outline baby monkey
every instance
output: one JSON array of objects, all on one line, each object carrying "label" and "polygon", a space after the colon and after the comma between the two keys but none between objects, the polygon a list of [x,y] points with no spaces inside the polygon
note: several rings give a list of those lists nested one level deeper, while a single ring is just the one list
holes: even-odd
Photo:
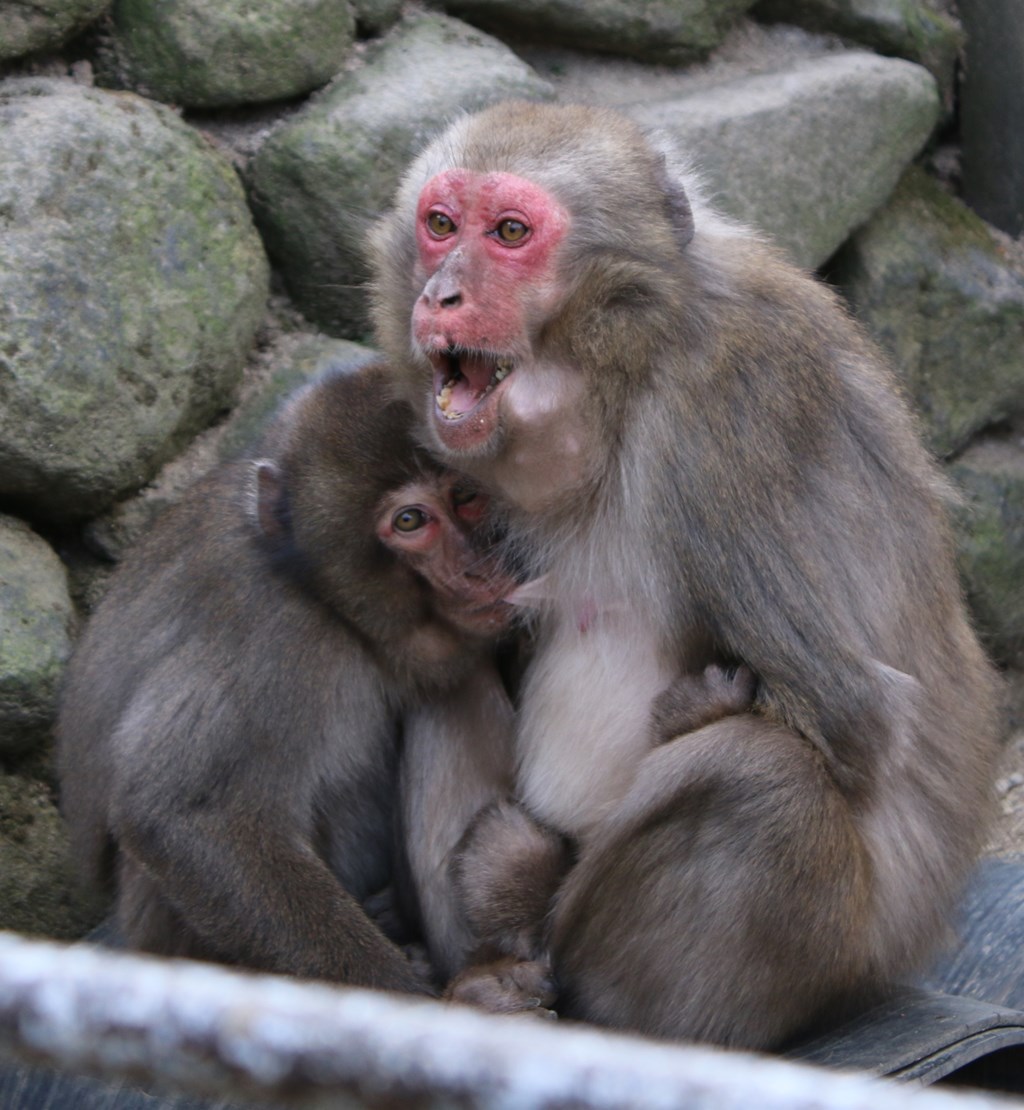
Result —
[{"label": "baby monkey", "polygon": [[[582,847],[614,830],[614,819],[579,842],[572,842],[534,820],[522,805],[501,796],[494,778],[480,780],[490,786],[496,800],[479,808],[449,856],[448,897],[463,926],[461,935],[456,927],[439,934],[437,913],[424,923],[432,959],[449,980],[444,997],[499,1013],[532,1011],[549,1014],[548,1006],[557,1006],[557,968],[553,968],[549,949],[549,918],[560,887]],[[699,674],[682,674],[653,701],[648,739],[653,749],[729,716],[751,711],[757,692],[757,678],[747,666],[710,664]],[[403,774],[419,758],[419,746],[412,742],[406,752]],[[452,734],[447,745],[449,753],[459,740]],[[442,793],[440,785],[431,790],[435,797]],[[420,896],[429,905],[429,894]]]},{"label": "baby monkey", "polygon": [[388,394],[386,368],[375,364],[353,372],[333,372],[297,393],[274,420],[254,454],[220,466],[193,487],[117,570],[74,655],[66,681],[57,731],[62,805],[81,870],[91,882],[116,886],[117,924],[131,947],[382,989],[429,993],[432,985],[364,910],[364,901],[390,881],[400,720],[411,705],[429,705],[436,728],[444,729],[449,698],[455,716],[490,683],[490,645],[509,620],[504,598],[514,584],[473,538],[485,501],[418,449],[411,435],[412,413]]}]

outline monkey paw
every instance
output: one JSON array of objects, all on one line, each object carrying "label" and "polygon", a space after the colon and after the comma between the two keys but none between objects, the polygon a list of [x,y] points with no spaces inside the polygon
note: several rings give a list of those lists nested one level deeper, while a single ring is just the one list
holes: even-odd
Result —
[{"label": "monkey paw", "polygon": [[555,990],[549,964],[545,961],[525,961],[510,957],[504,957],[488,963],[473,966],[463,971],[450,982],[443,995],[446,1000],[474,1006],[492,1013],[513,1014],[526,1014],[549,1019],[557,1017],[550,1007],[555,999]]},{"label": "monkey paw", "polygon": [[756,692],[757,680],[755,675],[747,666],[740,664],[725,667],[712,664],[705,668],[703,680],[706,684],[709,698],[716,703],[722,714],[741,712],[751,707]]},{"label": "monkey paw", "polygon": [[710,724],[726,716],[745,712],[753,704],[758,681],[756,675],[746,665],[724,666],[710,663],[700,675],[683,674],[656,698],[652,708],[651,725],[655,743],[665,743],[679,736]]}]

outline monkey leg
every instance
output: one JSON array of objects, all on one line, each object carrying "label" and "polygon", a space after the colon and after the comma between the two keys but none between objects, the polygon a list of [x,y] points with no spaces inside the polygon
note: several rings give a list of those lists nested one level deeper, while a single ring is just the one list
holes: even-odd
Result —
[{"label": "monkey leg", "polygon": [[230,811],[181,815],[139,804],[123,808],[115,827],[124,857],[119,873],[118,921],[131,945],[148,951],[239,964],[254,969],[402,992],[433,993],[431,986],[370,918],[304,839],[291,828],[286,814],[265,811],[245,816]]},{"label": "monkey leg", "polygon": [[587,843],[560,893],[554,915],[552,947],[562,1015],[651,1034],[751,1048],[774,1047],[839,998],[864,986],[867,972],[868,862],[849,807],[834,785],[817,753],[796,734],[753,715],[725,719],[651,751],[621,807]]},{"label": "monkey leg", "polygon": [[134,948],[160,955],[210,961],[217,959],[217,953],[191,928],[173,906],[161,895],[161,887],[129,853],[122,850],[118,857],[118,893],[116,911],[117,926],[122,936],[128,939]]},{"label": "monkey leg", "polygon": [[516,804],[502,799],[481,810],[463,836],[450,868],[462,911],[477,943],[465,966],[447,986],[444,997],[498,1013],[533,1013],[548,1017],[554,1016],[548,1008],[555,1000],[555,988],[544,940],[544,930],[550,905],[569,864],[567,845],[558,834],[539,825]]},{"label": "monkey leg", "polygon": [[545,951],[544,927],[552,900],[569,866],[568,846],[558,834],[537,824],[525,811],[512,802],[501,800],[481,811],[465,834],[451,866],[465,914],[481,949],[525,961],[541,960]]}]

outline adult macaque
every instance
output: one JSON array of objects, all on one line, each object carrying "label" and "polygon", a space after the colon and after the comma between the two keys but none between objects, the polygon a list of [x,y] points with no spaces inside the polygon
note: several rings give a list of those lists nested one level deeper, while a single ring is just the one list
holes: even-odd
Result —
[{"label": "adult macaque", "polygon": [[361,902],[389,880],[399,715],[408,704],[447,695],[462,681],[476,691],[483,652],[510,612],[501,600],[513,584],[468,539],[483,503],[413,446],[408,406],[388,398],[387,371],[378,366],[330,375],[297,394],[272,425],[257,455],[221,466],[194,487],[118,570],[71,663],[59,724],[59,762],[63,807],[82,868],[96,882],[117,874],[119,925],[131,945],[154,952],[231,962],[265,970],[394,990],[427,991],[429,984],[365,912]]},{"label": "adult macaque", "polygon": [[[459,121],[413,163],[390,215],[375,232],[378,332],[441,460],[476,477],[506,501],[517,555],[536,577],[537,650],[524,681],[518,737],[518,790],[534,818],[578,842],[578,859],[559,893],[550,934],[563,1014],[647,1032],[753,1047],[775,1046],[820,1015],[913,968],[929,952],[980,842],[989,800],[994,748],[993,676],[964,615],[944,509],[946,487],[926,455],[878,353],[828,290],[787,264],[773,249],[708,211],[657,146],[629,121],[606,111],[509,103]],[[756,706],[657,746],[649,729],[653,700],[678,674],[696,674],[715,661],[741,661],[759,678]]]}]

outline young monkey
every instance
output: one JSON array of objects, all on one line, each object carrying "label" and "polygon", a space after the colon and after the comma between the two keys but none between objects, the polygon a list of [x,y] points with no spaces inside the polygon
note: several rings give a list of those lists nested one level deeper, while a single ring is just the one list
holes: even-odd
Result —
[{"label": "young monkey", "polygon": [[[438,936],[425,921],[429,948],[436,965],[451,978],[444,993],[447,998],[498,1013],[536,1010],[547,1016],[558,997],[549,948],[549,915],[557,900],[558,889],[580,847],[535,821],[523,807],[502,796],[494,778],[481,774],[479,782],[490,786],[495,801],[481,805],[458,844],[449,852],[448,875],[434,889],[448,888],[449,905],[456,908],[463,929],[449,928],[447,935]],[[753,707],[757,686],[756,676],[745,666],[708,665],[702,673],[681,675],[656,698],[651,711],[650,738],[652,746],[663,745],[731,715],[745,713]],[[415,747],[405,755],[404,768],[417,759]]]},{"label": "young monkey", "polygon": [[81,870],[93,883],[117,883],[117,922],[129,944],[140,949],[382,989],[430,993],[432,985],[366,913],[361,903],[390,880],[400,717],[420,702],[431,705],[435,728],[491,689],[490,644],[507,623],[510,580],[471,537],[484,503],[414,446],[409,408],[388,398],[386,368],[374,365],[352,373],[333,372],[298,393],[274,420],[255,454],[221,466],[199,482],[123,563],[93,616],[69,668],[57,732],[62,805]]}]

